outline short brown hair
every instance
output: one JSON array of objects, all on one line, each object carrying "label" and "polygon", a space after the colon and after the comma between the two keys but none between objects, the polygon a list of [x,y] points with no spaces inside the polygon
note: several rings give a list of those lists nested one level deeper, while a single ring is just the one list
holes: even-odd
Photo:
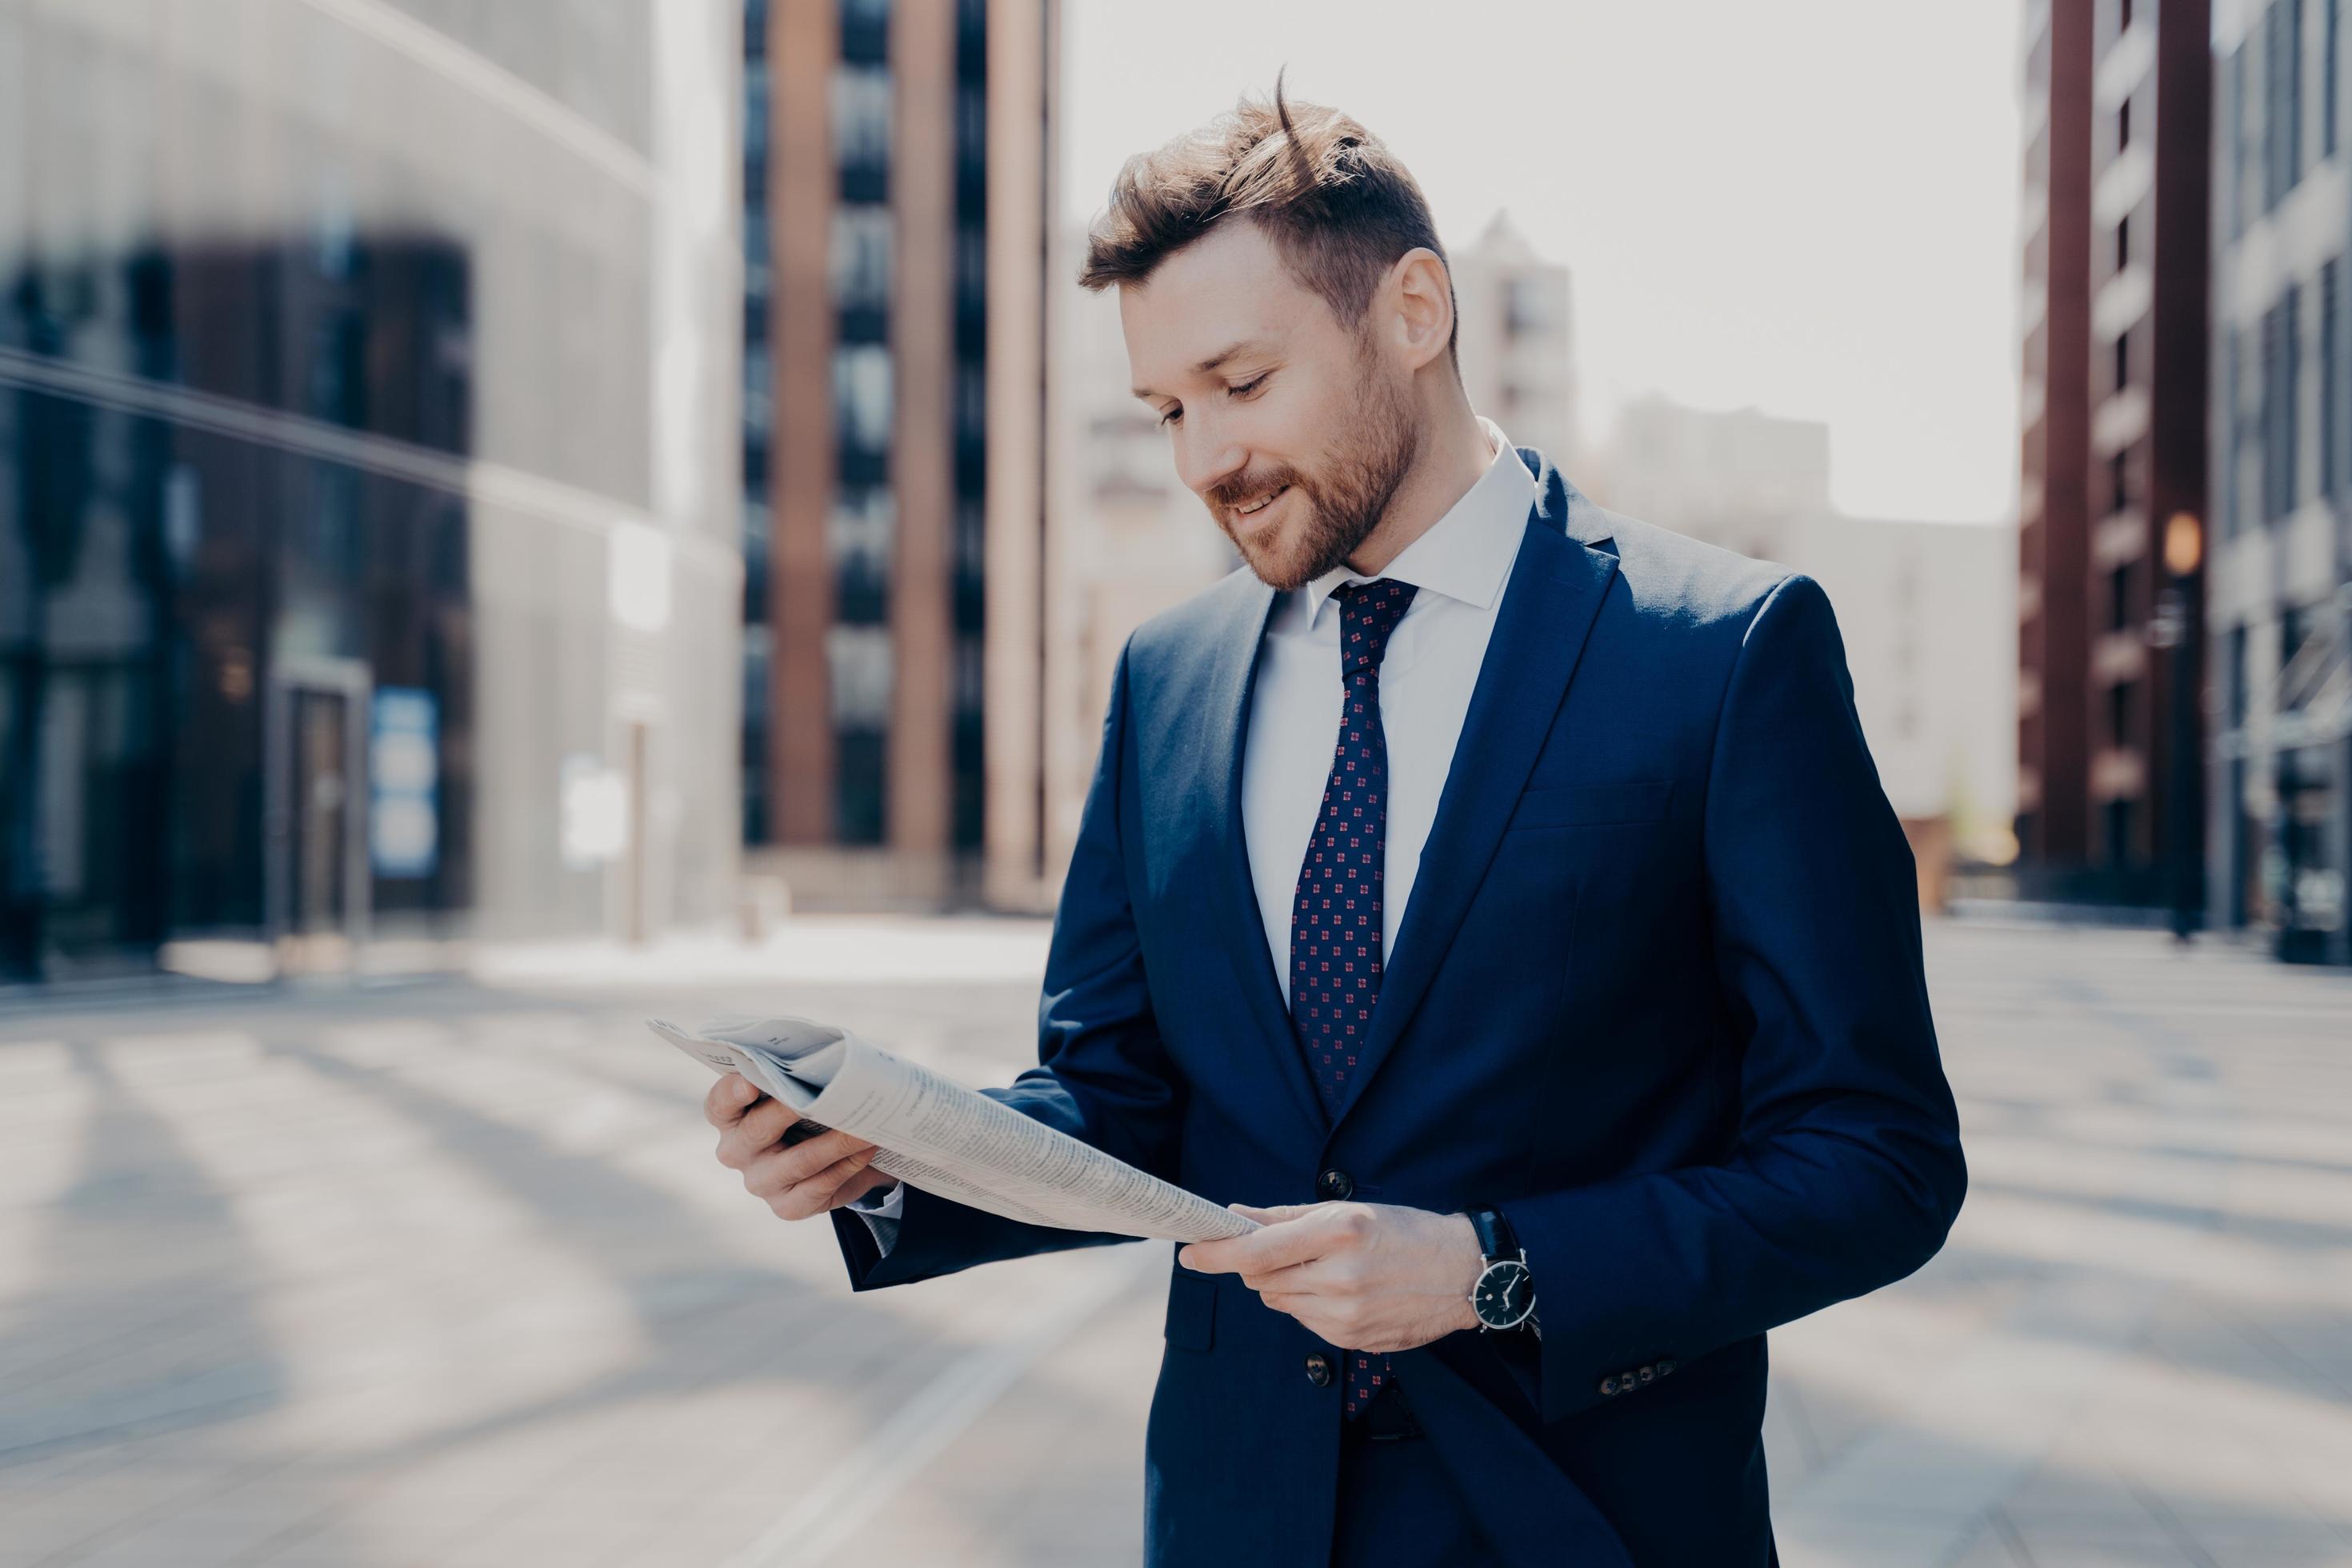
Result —
[{"label": "short brown hair", "polygon": [[[1379,284],[1400,257],[1420,246],[1446,259],[1426,202],[1413,176],[1382,142],[1352,119],[1327,106],[1286,100],[1279,74],[1271,102],[1245,95],[1234,110],[1156,150],[1129,157],[1115,181],[1108,207],[1091,225],[1078,282],[1090,291],[1148,279],[1161,262],[1234,215],[1258,224],[1299,283],[1325,300],[1343,326],[1360,326]],[[1458,373],[1458,304],[1447,352]]]}]

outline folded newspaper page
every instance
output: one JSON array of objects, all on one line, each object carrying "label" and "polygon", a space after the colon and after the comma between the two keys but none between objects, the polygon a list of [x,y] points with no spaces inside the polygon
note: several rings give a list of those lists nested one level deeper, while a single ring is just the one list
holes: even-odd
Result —
[{"label": "folded newspaper page", "polygon": [[727,1016],[690,1031],[658,1018],[646,1021],[655,1033],[719,1073],[740,1072],[773,1099],[801,1112],[804,1122],[848,1132],[877,1145],[873,1167],[933,1194],[1016,1220],[1050,1226],[1190,1242],[1234,1237],[1257,1228],[1255,1223],[1160,1179],[989,1098],[836,1027],[803,1018]]}]

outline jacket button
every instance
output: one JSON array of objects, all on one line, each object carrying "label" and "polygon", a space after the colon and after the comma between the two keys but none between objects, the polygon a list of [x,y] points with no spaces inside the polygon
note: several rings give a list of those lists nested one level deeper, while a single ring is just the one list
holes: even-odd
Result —
[{"label": "jacket button", "polygon": [[1332,1380],[1333,1373],[1328,1358],[1321,1354],[1311,1352],[1305,1357],[1305,1368],[1306,1375],[1310,1384],[1318,1388],[1328,1386]]},{"label": "jacket button", "polygon": [[1676,1369],[1676,1363],[1671,1360],[1662,1360],[1655,1364],[1657,1374],[1662,1377],[1671,1374]]},{"label": "jacket button", "polygon": [[1655,1367],[1649,1365],[1645,1365],[1638,1369],[1638,1376],[1640,1383],[1646,1384],[1654,1381],[1655,1375]]},{"label": "jacket button", "polygon": [[1619,1391],[1618,1380],[1612,1376],[1602,1379],[1599,1386],[1599,1392],[1603,1397],[1614,1396]]},{"label": "jacket button", "polygon": [[1353,1194],[1355,1185],[1351,1176],[1343,1170],[1333,1168],[1322,1172],[1318,1182],[1318,1190],[1325,1199],[1343,1202]]}]

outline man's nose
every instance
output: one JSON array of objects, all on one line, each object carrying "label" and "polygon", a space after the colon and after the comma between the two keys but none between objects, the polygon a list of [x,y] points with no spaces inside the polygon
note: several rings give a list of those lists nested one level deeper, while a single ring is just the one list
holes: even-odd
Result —
[{"label": "man's nose", "polygon": [[1242,478],[1249,464],[1248,448],[1214,429],[1187,432],[1178,456],[1180,479],[1197,495],[1213,505],[1215,490]]}]

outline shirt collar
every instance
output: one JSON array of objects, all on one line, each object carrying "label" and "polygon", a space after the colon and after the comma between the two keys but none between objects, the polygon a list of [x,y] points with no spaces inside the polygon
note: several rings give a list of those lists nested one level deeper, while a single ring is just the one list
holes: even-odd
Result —
[{"label": "shirt collar", "polygon": [[[1450,510],[1403,551],[1379,574],[1381,578],[1407,583],[1483,610],[1491,607],[1498,596],[1521,542],[1528,516],[1538,497],[1535,479],[1505,433],[1493,420],[1480,414],[1476,421],[1493,448],[1486,471]],[[1342,563],[1310,581],[1302,590],[1307,626],[1312,627],[1333,590],[1345,583],[1372,581]]]}]

